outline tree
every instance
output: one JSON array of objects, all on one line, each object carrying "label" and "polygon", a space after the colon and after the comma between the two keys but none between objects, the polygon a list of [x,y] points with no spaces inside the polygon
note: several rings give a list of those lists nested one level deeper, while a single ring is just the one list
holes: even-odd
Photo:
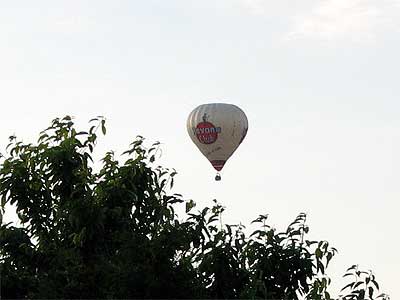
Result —
[{"label": "tree", "polygon": [[[326,274],[326,268],[337,251],[326,241],[311,241],[307,239],[306,214],[300,213],[284,232],[278,232],[267,223],[267,215],[261,215],[253,221],[257,228],[247,237],[244,226],[222,224],[221,215],[225,208],[215,201],[212,207],[206,207],[196,212],[196,204],[191,200],[183,200],[182,195],[170,193],[176,172],[156,165],[159,149],[158,142],[146,149],[143,137],[138,137],[124,153],[126,159],[121,164],[112,152],[108,152],[102,160],[102,167],[99,172],[94,172],[92,157],[99,129],[106,134],[105,119],[100,117],[91,120],[94,124],[87,133],[77,131],[71,118],[54,119],[50,127],[43,131],[35,145],[19,142],[14,136],[10,137],[7,157],[3,157],[0,169],[0,192],[2,213],[7,203],[14,204],[21,225],[1,224],[0,235],[1,294],[3,298],[92,298],[232,298],[294,299],[300,297],[308,299],[331,299],[328,289],[330,281]],[[345,276],[354,276],[354,280],[345,287],[342,299],[389,299],[384,293],[376,297],[379,287],[373,274],[360,271],[354,265]],[[184,205],[186,212],[183,216],[176,213],[178,205]]]}]

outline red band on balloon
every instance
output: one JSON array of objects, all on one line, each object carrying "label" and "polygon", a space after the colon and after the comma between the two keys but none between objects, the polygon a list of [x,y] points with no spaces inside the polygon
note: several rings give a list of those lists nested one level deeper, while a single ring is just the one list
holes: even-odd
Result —
[{"label": "red band on balloon", "polygon": [[226,162],[225,160],[212,160],[211,163],[213,166],[217,171],[221,171],[223,167]]}]

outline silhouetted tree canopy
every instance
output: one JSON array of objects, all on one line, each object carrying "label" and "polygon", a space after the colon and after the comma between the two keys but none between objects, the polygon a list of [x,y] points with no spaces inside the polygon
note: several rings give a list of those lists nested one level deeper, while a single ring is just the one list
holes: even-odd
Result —
[{"label": "silhouetted tree canopy", "polygon": [[[215,201],[212,207],[197,210],[195,203],[171,192],[176,172],[156,165],[159,143],[146,148],[142,137],[138,137],[123,154],[124,162],[118,162],[113,152],[108,152],[102,160],[102,167],[98,172],[94,172],[92,157],[99,131],[106,134],[105,121],[102,117],[91,120],[93,126],[86,132],[76,131],[71,117],[53,120],[50,127],[41,133],[37,144],[24,144],[11,136],[6,156],[2,157],[0,171],[0,191],[2,214],[7,203],[15,205],[20,225],[2,223],[0,230],[1,297],[6,298],[35,299],[39,298],[70,299],[126,298],[279,299],[331,299],[328,289],[331,280],[326,274],[326,269],[337,251],[326,241],[312,241],[307,238],[306,214],[300,213],[284,232],[278,232],[267,223],[267,215],[260,215],[253,222],[257,227],[249,236],[242,225],[221,224],[221,215],[225,208]],[[356,265],[348,269],[347,275],[352,281],[343,289],[341,299],[389,299],[385,294],[378,295],[379,286],[372,273],[360,271]],[[186,213],[177,214],[175,209],[182,204]]]}]

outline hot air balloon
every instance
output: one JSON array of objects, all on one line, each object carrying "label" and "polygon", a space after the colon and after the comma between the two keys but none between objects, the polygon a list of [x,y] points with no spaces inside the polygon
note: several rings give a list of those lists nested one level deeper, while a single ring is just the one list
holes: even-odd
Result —
[{"label": "hot air balloon", "polygon": [[194,143],[199,149],[204,156],[208,159],[214,168],[218,172],[215,178],[218,182],[221,178],[219,171],[221,171],[227,161],[242,142],[247,133],[248,127],[248,121],[244,112],[238,107],[232,104],[220,103],[210,103],[201,105],[194,109],[190,114],[187,121],[187,128],[189,135]]}]

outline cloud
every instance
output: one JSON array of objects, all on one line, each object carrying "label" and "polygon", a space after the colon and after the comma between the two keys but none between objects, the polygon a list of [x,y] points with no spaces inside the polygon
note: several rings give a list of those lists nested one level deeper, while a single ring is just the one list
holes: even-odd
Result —
[{"label": "cloud", "polygon": [[288,39],[313,39],[326,40],[349,39],[355,41],[374,41],[382,34],[389,32],[399,32],[400,26],[400,0],[326,0],[322,1],[318,1],[310,11],[300,16],[294,16],[293,29],[286,37]]},{"label": "cloud", "polygon": [[93,24],[88,17],[80,16],[63,16],[48,21],[53,25],[50,27],[52,31],[58,32],[71,33],[75,33],[87,31]]},{"label": "cloud", "polygon": [[261,16],[271,16],[279,18],[282,24],[286,23],[289,28],[284,36],[285,40],[307,39],[332,41],[341,40],[348,40],[358,42],[369,42],[376,41],[380,36],[389,33],[400,34],[400,0],[291,0],[281,0],[277,1],[265,0],[224,0],[239,3],[241,8],[254,15]]},{"label": "cloud", "polygon": [[240,0],[241,5],[252,13],[257,15],[261,15],[265,14],[268,10],[267,9],[267,2],[264,0]]}]

